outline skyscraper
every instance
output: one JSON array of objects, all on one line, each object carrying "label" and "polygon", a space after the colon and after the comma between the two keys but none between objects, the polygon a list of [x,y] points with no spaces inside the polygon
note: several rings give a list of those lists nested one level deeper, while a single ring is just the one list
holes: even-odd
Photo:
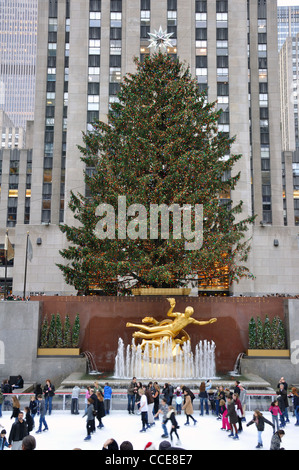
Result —
[{"label": "skyscraper", "polygon": [[[24,237],[26,229],[31,231],[33,237],[43,241],[34,249],[35,255],[28,271],[28,282],[31,291],[54,292],[72,292],[72,288],[64,285],[55,263],[62,262],[58,252],[66,243],[59,229],[59,222],[76,223],[68,206],[71,191],[86,194],[83,172],[84,168],[78,147],[82,142],[82,133],[91,127],[95,119],[106,120],[110,103],[117,99],[120,81],[124,75],[135,70],[133,58],[149,54],[149,33],[161,29],[170,32],[172,45],[167,52],[190,65],[191,72],[197,80],[200,89],[207,89],[208,101],[216,101],[223,112],[218,124],[221,131],[237,137],[231,152],[244,155],[233,170],[241,174],[239,184],[231,195],[232,201],[244,203],[244,215],[257,214],[256,222],[248,236],[252,236],[252,251],[247,264],[256,278],[252,281],[242,281],[231,288],[232,292],[246,294],[286,292],[293,293],[298,291],[299,259],[297,233],[293,224],[284,227],[284,216],[280,124],[280,112],[277,31],[277,5],[275,0],[137,0],[39,0],[39,6],[35,116],[32,163],[32,188],[30,208],[30,224],[25,227],[17,224],[15,231],[16,240]],[[13,288],[18,292],[22,291],[22,276],[17,269]],[[22,266],[24,251],[16,242],[16,264]]]},{"label": "skyscraper", "polygon": [[38,0],[0,0],[0,109],[4,110],[13,122],[15,126],[26,128],[26,120],[33,120],[35,88],[35,66],[36,50],[37,28],[37,10]]}]

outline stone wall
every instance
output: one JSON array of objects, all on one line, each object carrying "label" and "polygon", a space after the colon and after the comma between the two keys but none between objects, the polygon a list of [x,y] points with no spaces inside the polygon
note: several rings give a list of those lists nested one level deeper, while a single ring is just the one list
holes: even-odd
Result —
[{"label": "stone wall", "polygon": [[72,358],[68,357],[37,357],[37,348],[39,344],[40,330],[43,303],[37,302],[2,301],[0,304],[0,376],[1,382],[7,378],[21,374],[26,383],[44,383],[47,378],[58,384],[69,374],[76,371],[86,372],[86,362],[85,358],[77,357]]}]

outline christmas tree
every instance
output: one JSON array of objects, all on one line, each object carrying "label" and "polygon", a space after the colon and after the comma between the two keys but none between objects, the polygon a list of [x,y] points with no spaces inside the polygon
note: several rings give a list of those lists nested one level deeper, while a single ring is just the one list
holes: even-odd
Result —
[{"label": "christmas tree", "polygon": [[264,331],[263,329],[264,337],[264,349],[271,349],[272,347],[272,340],[273,340],[272,336],[272,332],[271,323],[267,314],[264,323]]},{"label": "christmas tree", "polygon": [[[225,269],[231,283],[243,277],[252,277],[246,266],[249,244],[245,236],[253,217],[245,217],[242,221],[242,201],[232,204],[229,193],[236,187],[240,174],[232,176],[231,170],[242,155],[230,155],[230,148],[235,139],[218,131],[218,121],[221,111],[217,111],[214,103],[207,102],[206,93],[200,93],[197,82],[191,75],[186,65],[159,52],[141,61],[136,60],[137,73],[128,75],[123,79],[117,101],[112,104],[108,122],[95,122],[92,130],[83,134],[84,146],[79,147],[82,159],[89,171],[84,172],[89,195],[71,193],[70,208],[79,223],[74,226],[62,225],[61,229],[65,234],[70,246],[60,252],[65,261],[58,265],[68,283],[85,292],[92,288],[102,289],[105,294],[126,293],[130,286],[175,287],[185,285],[187,279],[196,279],[199,272],[211,279],[218,278],[220,283]],[[178,219],[170,209],[168,237],[162,236],[164,219],[159,218],[156,232],[152,234],[148,221],[137,211],[125,214],[125,222],[118,212],[120,197],[125,198],[127,207],[134,208],[142,206],[149,215],[154,205],[168,207],[189,207],[190,226],[193,234],[197,233],[196,221],[190,216],[199,204],[203,209],[203,237],[200,249],[186,249],[184,236],[178,236]],[[115,224],[112,230],[103,214],[98,215],[97,209],[104,204],[114,208],[113,220]],[[96,231],[100,223],[107,237],[99,237]]]},{"label": "christmas tree", "polygon": [[49,327],[48,338],[48,347],[51,348],[55,348],[56,346],[56,319],[54,313],[53,315],[52,313]]},{"label": "christmas tree", "polygon": [[72,347],[74,348],[79,347],[80,337],[80,318],[78,313],[75,318],[75,319],[72,332]]},{"label": "christmas tree", "polygon": [[61,318],[59,313],[57,313],[56,318],[56,347],[58,348],[62,348],[63,346],[63,330]]},{"label": "christmas tree", "polygon": [[255,349],[256,347],[257,338],[256,327],[256,323],[254,318],[252,316],[249,323],[249,349]]},{"label": "christmas tree", "polygon": [[263,329],[263,325],[262,321],[260,317],[257,317],[257,326],[256,335],[257,333],[256,342],[256,348],[259,349],[264,349],[264,340]]},{"label": "christmas tree", "polygon": [[40,346],[43,348],[49,347],[48,346],[48,338],[49,326],[47,316],[45,316],[42,323],[41,332]]},{"label": "christmas tree", "polygon": [[64,326],[64,330],[63,337],[64,338],[63,343],[65,348],[71,348],[72,344],[72,341],[71,336],[72,338],[71,331],[71,327],[69,315],[67,314],[65,318]]}]

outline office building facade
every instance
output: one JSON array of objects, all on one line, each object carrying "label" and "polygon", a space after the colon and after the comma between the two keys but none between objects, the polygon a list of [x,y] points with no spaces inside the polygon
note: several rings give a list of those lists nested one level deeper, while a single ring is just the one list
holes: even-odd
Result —
[{"label": "office building facade", "polygon": [[[200,89],[207,89],[208,101],[217,101],[217,106],[223,109],[218,129],[237,137],[231,152],[244,155],[233,170],[241,173],[239,184],[231,195],[232,201],[245,203],[242,217],[256,213],[256,222],[248,233],[252,247],[248,262],[249,269],[255,276],[255,280],[243,280],[231,287],[232,294],[294,293],[298,291],[299,260],[298,239],[294,223],[286,222],[283,192],[283,167],[281,151],[279,80],[277,34],[277,5],[275,0],[160,0],[39,0],[39,6],[36,91],[32,162],[32,186],[29,225],[17,225],[14,233],[23,239],[27,229],[32,234],[34,255],[28,271],[28,284],[30,292],[63,293],[75,293],[71,286],[66,286],[56,265],[61,259],[57,251],[67,244],[59,229],[59,223],[75,224],[73,213],[67,208],[71,191],[85,193],[84,168],[78,147],[82,142],[82,132],[90,129],[95,119],[107,121],[109,105],[116,100],[120,82],[123,76],[136,70],[133,58],[149,54],[149,33],[162,29],[171,33],[172,46],[167,52],[187,63]],[[16,244],[16,264],[23,266],[24,247]],[[18,270],[14,279],[14,292],[22,292],[22,276]],[[43,242],[38,246],[34,243],[38,238]]]},{"label": "office building facade", "polygon": [[26,128],[26,120],[33,120],[34,112],[35,84],[35,67],[37,32],[37,20],[38,0],[0,0],[0,109],[5,111],[16,127]]}]

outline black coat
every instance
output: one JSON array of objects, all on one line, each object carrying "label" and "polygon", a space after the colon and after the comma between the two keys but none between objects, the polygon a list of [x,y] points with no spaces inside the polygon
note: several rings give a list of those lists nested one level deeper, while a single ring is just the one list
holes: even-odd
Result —
[{"label": "black coat", "polygon": [[25,418],[28,429],[28,433],[30,433],[33,429],[34,425],[34,421],[30,413],[26,413],[26,417]]},{"label": "black coat", "polygon": [[264,431],[265,423],[266,423],[274,427],[274,425],[268,420],[263,416],[262,415],[257,418],[253,417],[253,418],[248,424],[247,422],[247,426],[249,426],[253,424],[256,424],[257,430],[260,431]]},{"label": "black coat", "polygon": [[49,397],[53,397],[55,394],[55,386],[52,384],[51,383],[49,387],[47,384],[44,387],[43,391],[45,398]]},{"label": "black coat", "polygon": [[178,429],[179,428],[178,423],[175,416],[175,412],[173,411],[172,411],[167,414],[167,418],[165,422],[163,423],[166,424],[170,419],[172,426],[176,429]]},{"label": "black coat", "polygon": [[97,399],[97,418],[99,419],[104,417],[105,415],[104,402]]},{"label": "black coat", "polygon": [[9,437],[8,441],[9,443],[10,444],[17,441],[22,441],[24,437],[28,435],[28,428],[27,423],[23,420],[21,423],[18,419],[12,426]]}]

